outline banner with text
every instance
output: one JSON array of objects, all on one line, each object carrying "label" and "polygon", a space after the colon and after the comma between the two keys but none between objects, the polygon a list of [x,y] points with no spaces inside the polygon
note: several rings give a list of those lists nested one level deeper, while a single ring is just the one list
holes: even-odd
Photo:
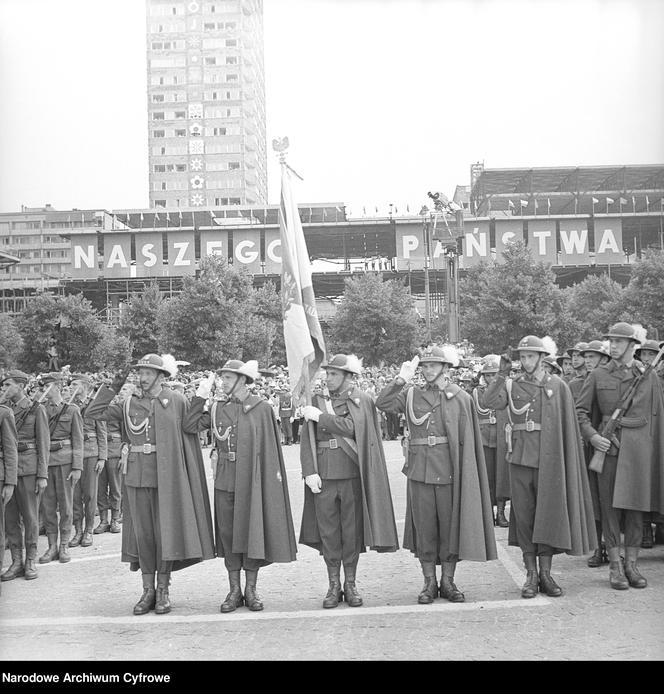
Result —
[{"label": "banner with text", "polygon": [[162,236],[162,232],[143,232],[135,235],[136,273],[136,277],[156,277],[164,274],[163,259]]},{"label": "banner with text", "polygon": [[236,267],[244,267],[253,274],[261,273],[260,240],[260,230],[256,229],[248,229],[238,233],[234,232],[233,237],[233,262]]},{"label": "banner with text", "polygon": [[104,253],[103,276],[111,278],[129,278],[136,277],[136,266],[132,265],[131,246],[131,242],[132,234],[126,233],[108,234],[104,234]]},{"label": "banner with text", "polygon": [[264,234],[265,246],[265,274],[280,274],[282,265],[281,250],[281,242],[279,229],[266,229]]},{"label": "banner with text", "polygon": [[586,219],[562,219],[560,222],[560,264],[564,266],[571,265],[590,265],[590,260],[588,238],[588,231]]},{"label": "banner with text", "polygon": [[495,242],[496,258],[498,262],[503,262],[504,259],[502,254],[508,244],[524,240],[523,233],[523,221],[519,219],[517,220],[496,220],[495,227]]},{"label": "banner with text", "polygon": [[463,241],[463,255],[461,259],[460,267],[465,268],[473,267],[482,261],[486,261],[491,258],[490,235],[490,228],[488,220],[477,220],[465,225],[465,231]]},{"label": "banner with text", "polygon": [[71,241],[72,248],[71,257],[71,269],[68,274],[75,278],[92,278],[104,273],[98,269],[97,257],[98,237],[96,233],[71,236]]},{"label": "banner with text", "polygon": [[594,226],[595,250],[595,264],[617,264],[625,262],[625,256],[623,251],[622,230],[622,220],[619,218],[596,218]]},{"label": "banner with text", "polygon": [[200,252],[201,260],[210,255],[221,255],[223,258],[228,259],[228,231],[221,229],[216,229],[206,230],[204,229],[200,231]]},{"label": "banner with text", "polygon": [[555,265],[557,264],[556,222],[550,219],[544,220],[528,220],[528,245],[534,260]]},{"label": "banner with text", "polygon": [[194,231],[188,231],[186,232],[170,232],[167,237],[168,247],[168,275],[173,276],[191,275],[195,274],[196,267]]}]

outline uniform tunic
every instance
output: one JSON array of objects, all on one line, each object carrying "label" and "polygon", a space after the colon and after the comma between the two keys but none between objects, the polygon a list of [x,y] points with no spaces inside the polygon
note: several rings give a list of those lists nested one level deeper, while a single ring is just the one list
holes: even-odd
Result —
[{"label": "uniform tunic", "polygon": [[73,489],[70,482],[67,478],[72,470],[82,470],[84,448],[82,419],[79,409],[76,405],[62,403],[58,405],[47,403],[46,410],[49,420],[49,427],[54,428],[52,423],[62,410],[61,415],[51,434],[48,470],[48,482],[43,498],[44,517],[47,535],[57,536],[59,527],[61,544],[69,541],[72,527],[73,515]]},{"label": "uniform tunic", "polygon": [[40,404],[33,404],[29,398],[25,396],[12,405],[17,428],[18,440],[18,482],[14,494],[6,508],[6,531],[11,548],[22,549],[24,542],[23,536],[25,533],[25,546],[37,546],[39,532],[39,504],[42,496],[35,493],[37,477],[48,481],[48,466],[50,439],[46,409]]},{"label": "uniform tunic", "polygon": [[[18,465],[17,436],[13,412],[9,407],[0,405],[0,492],[5,485],[15,486],[17,482]],[[0,494],[0,572],[3,564],[5,542],[5,505]]]}]

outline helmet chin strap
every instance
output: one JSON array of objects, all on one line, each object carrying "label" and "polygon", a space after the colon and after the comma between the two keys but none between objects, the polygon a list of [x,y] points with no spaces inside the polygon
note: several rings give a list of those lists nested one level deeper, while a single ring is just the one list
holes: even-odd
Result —
[{"label": "helmet chin strap", "polygon": [[544,371],[543,362],[544,355],[541,352],[535,365],[531,371],[526,368],[525,364],[522,364],[522,367],[526,373],[530,376],[534,374],[539,370]]},{"label": "helmet chin strap", "polygon": [[150,385],[147,389],[144,389],[144,393],[149,393],[152,389],[154,386],[160,374],[159,370],[153,369],[155,375],[154,376],[152,381]]},{"label": "helmet chin strap", "polygon": [[230,399],[238,387],[240,376],[239,374],[235,374],[235,381],[232,387],[227,395],[229,399]]}]

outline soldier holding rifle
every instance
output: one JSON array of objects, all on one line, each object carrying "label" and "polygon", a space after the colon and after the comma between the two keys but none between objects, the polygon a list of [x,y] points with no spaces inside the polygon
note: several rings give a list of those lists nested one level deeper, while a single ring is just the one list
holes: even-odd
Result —
[{"label": "soldier holding rifle", "polygon": [[[577,412],[582,435],[596,450],[589,467],[598,473],[598,477],[603,533],[610,564],[610,584],[613,589],[645,588],[648,582],[638,571],[637,562],[642,536],[643,512],[664,512],[664,404],[653,361],[647,370],[634,360],[634,350],[640,342],[634,326],[624,322],[613,325],[605,336],[610,342],[611,361],[594,369],[586,380],[577,400]],[[620,554],[621,518],[624,525],[625,562],[623,566]],[[593,426],[592,414],[596,407],[602,415],[599,430]]]}]

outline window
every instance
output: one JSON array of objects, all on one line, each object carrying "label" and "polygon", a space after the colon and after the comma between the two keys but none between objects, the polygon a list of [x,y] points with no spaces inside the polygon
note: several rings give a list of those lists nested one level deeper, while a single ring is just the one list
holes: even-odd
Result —
[{"label": "window", "polygon": [[227,56],[225,61],[227,65],[234,65],[238,64],[238,60],[236,56]]},{"label": "window", "polygon": [[186,112],[184,111],[175,111],[175,118],[178,119],[182,119],[186,118]]},{"label": "window", "polygon": [[205,57],[204,62],[205,65],[209,66],[213,66],[217,64],[216,59],[216,57]]},{"label": "window", "polygon": [[166,206],[166,200],[160,200],[155,200],[154,205],[155,203],[155,207],[161,207],[165,208]]},{"label": "window", "polygon": [[226,78],[226,81],[229,82],[237,82],[238,80],[238,75],[236,74],[228,74]]},{"label": "window", "polygon": [[237,40],[233,39],[227,39],[225,42],[226,47],[236,47],[237,45]]},{"label": "window", "polygon": [[155,164],[153,168],[154,172],[157,173],[164,173],[166,170],[166,166],[162,164]]},{"label": "window", "polygon": [[154,94],[153,93],[152,98],[153,103],[164,102],[165,98],[165,94]]},{"label": "window", "polygon": [[240,163],[241,162],[229,162],[228,167],[229,170],[238,170],[241,168]]},{"label": "window", "polygon": [[186,129],[175,129],[175,136],[178,137],[186,137]]},{"label": "window", "polygon": [[153,112],[152,116],[153,120],[164,120],[164,112]]},{"label": "window", "polygon": [[216,26],[217,25],[213,22],[207,22],[209,23],[204,23],[204,30],[215,30]]},{"label": "window", "polygon": [[227,129],[224,127],[217,127],[213,128],[213,135],[216,136],[223,136],[227,134]]},{"label": "window", "polygon": [[175,168],[177,172],[182,172],[186,171],[187,167],[186,164],[176,164]]}]

